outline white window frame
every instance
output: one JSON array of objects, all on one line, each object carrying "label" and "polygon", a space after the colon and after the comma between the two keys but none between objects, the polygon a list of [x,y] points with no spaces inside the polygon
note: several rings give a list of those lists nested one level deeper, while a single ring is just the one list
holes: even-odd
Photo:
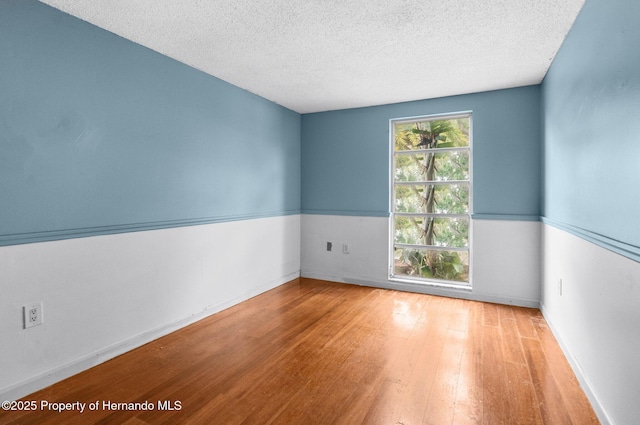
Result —
[{"label": "white window frame", "polygon": [[[425,285],[465,290],[471,290],[473,277],[472,270],[473,259],[472,248],[473,223],[472,219],[473,203],[473,123],[472,110],[450,113],[436,114],[390,119],[389,124],[389,144],[390,152],[389,159],[389,240],[388,251],[389,255],[388,272],[388,279],[392,282]],[[416,277],[395,274],[394,265],[395,229],[394,223],[395,215],[395,159],[396,155],[395,148],[395,124],[454,119],[458,118],[469,118],[469,145],[468,149],[469,155],[469,206],[468,215],[469,225],[468,248],[453,248],[429,247],[429,249],[452,251],[468,251],[469,265],[469,274],[468,282],[459,282],[432,278]],[[448,214],[440,214],[442,218]],[[442,148],[443,152],[448,148]]]}]

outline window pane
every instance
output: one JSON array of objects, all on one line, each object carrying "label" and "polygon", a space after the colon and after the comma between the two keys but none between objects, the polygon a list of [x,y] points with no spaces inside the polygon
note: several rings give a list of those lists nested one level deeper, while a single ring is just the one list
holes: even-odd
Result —
[{"label": "window pane", "polygon": [[395,151],[425,149],[429,149],[453,147],[469,147],[469,119],[466,117],[461,118],[427,121],[429,120],[406,123],[398,123],[394,124],[395,146]]},{"label": "window pane", "polygon": [[422,217],[408,217],[396,216],[394,222],[394,239],[395,243],[417,245],[425,245],[462,248],[468,247],[469,218],[444,218]]},{"label": "window pane", "polygon": [[395,180],[400,182],[419,181],[440,181],[463,180],[469,180],[469,151],[446,151],[444,152],[421,153],[397,154],[395,159],[396,163],[395,174]]},{"label": "window pane", "polygon": [[461,183],[463,184],[444,184],[408,185],[395,185],[395,211],[402,213],[426,213],[449,214],[467,214],[469,211],[469,184]]},{"label": "window pane", "polygon": [[439,251],[422,249],[416,249],[394,248],[394,275],[411,277],[439,279],[461,282],[468,282],[469,278],[469,257],[468,252]]}]

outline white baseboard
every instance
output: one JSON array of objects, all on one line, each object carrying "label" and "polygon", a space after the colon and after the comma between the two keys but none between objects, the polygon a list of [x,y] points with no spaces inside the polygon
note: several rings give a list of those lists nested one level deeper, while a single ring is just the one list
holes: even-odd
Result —
[{"label": "white baseboard", "polygon": [[540,308],[540,309],[545,319],[555,338],[562,350],[574,373],[591,404],[596,414],[602,425],[615,425],[614,421],[611,419],[596,393],[593,386],[590,381],[586,376],[581,366],[560,336],[551,319],[543,303]]},{"label": "white baseboard", "polygon": [[487,294],[479,294],[464,288],[459,289],[440,287],[435,285],[415,284],[387,281],[377,281],[318,273],[302,271],[301,277],[365,286],[369,286],[383,289],[387,289],[418,293],[477,301],[486,302],[532,308],[539,308],[539,301],[535,300],[515,298],[509,298]]},{"label": "white baseboard", "polygon": [[268,282],[238,297],[208,307],[202,311],[191,315],[140,334],[63,365],[40,375],[17,384],[0,390],[0,400],[17,400],[44,388],[109,360],[205,318],[279,286],[300,277],[300,273],[295,271],[275,281]]}]

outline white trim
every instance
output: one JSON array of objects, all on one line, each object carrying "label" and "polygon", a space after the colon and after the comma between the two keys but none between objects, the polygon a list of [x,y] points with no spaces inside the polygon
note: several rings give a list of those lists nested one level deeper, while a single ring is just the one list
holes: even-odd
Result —
[{"label": "white trim", "polygon": [[391,119],[390,122],[395,123],[406,123],[427,119],[435,120],[446,119],[452,119],[468,117],[472,116],[472,110],[466,110],[468,111],[463,111],[446,113],[434,114],[405,117],[395,119]]},{"label": "white trim", "polygon": [[[452,281],[436,279],[416,278],[406,277],[408,278],[400,277],[391,277],[387,280],[392,284],[405,284],[427,286],[432,286],[440,288],[447,288],[451,289],[471,291],[472,290],[471,285],[465,282],[453,283]],[[465,251],[466,253],[467,249],[461,249],[461,252]]]},{"label": "white trim", "polygon": [[428,295],[441,296],[475,301],[486,302],[530,308],[540,308],[539,300],[500,296],[491,294],[480,294],[473,291],[473,288],[451,285],[447,286],[431,284],[411,283],[402,283],[391,280],[381,281],[368,280],[315,272],[306,272],[302,271],[301,277],[364,286],[408,292],[419,293]]},{"label": "white trim", "polygon": [[429,181],[401,181],[395,182],[395,185],[426,185],[470,185],[469,181],[465,180],[433,180]]},{"label": "white trim", "polygon": [[603,425],[614,425],[615,423],[608,414],[589,379],[588,379],[580,365],[561,337],[549,315],[549,313],[542,301],[539,308],[543,316],[570,365],[584,392],[591,404],[598,418]]},{"label": "white trim", "polygon": [[295,271],[277,280],[268,282],[240,296],[221,303],[209,306],[203,311],[166,324],[127,339],[99,350],[95,353],[89,354],[32,378],[0,390],[0,400],[16,400],[90,368],[105,362],[120,355],[171,333],[267,291],[300,277],[300,273]]},{"label": "white trim", "polygon": [[469,150],[465,147],[448,147],[446,148],[422,149],[394,151],[394,154],[399,155],[419,154],[423,155],[429,153],[435,153],[442,152],[440,153],[451,152],[464,152]]},{"label": "white trim", "polygon": [[[399,243],[395,243],[394,247],[404,248],[411,249],[433,251],[440,251],[463,252],[468,252],[470,247],[450,247],[434,245],[422,245]],[[408,280],[412,280],[411,278]]]},{"label": "white trim", "polygon": [[395,215],[405,217],[422,217],[447,218],[456,218],[460,219],[469,218],[469,214],[452,214],[454,213],[448,214],[426,213],[412,213],[400,212],[396,212]]}]

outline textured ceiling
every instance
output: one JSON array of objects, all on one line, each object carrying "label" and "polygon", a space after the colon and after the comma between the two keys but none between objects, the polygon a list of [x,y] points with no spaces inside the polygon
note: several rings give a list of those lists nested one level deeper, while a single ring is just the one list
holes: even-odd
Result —
[{"label": "textured ceiling", "polygon": [[541,82],[585,0],[262,0],[40,0],[54,7],[298,112],[304,113],[392,103],[536,84]]}]

